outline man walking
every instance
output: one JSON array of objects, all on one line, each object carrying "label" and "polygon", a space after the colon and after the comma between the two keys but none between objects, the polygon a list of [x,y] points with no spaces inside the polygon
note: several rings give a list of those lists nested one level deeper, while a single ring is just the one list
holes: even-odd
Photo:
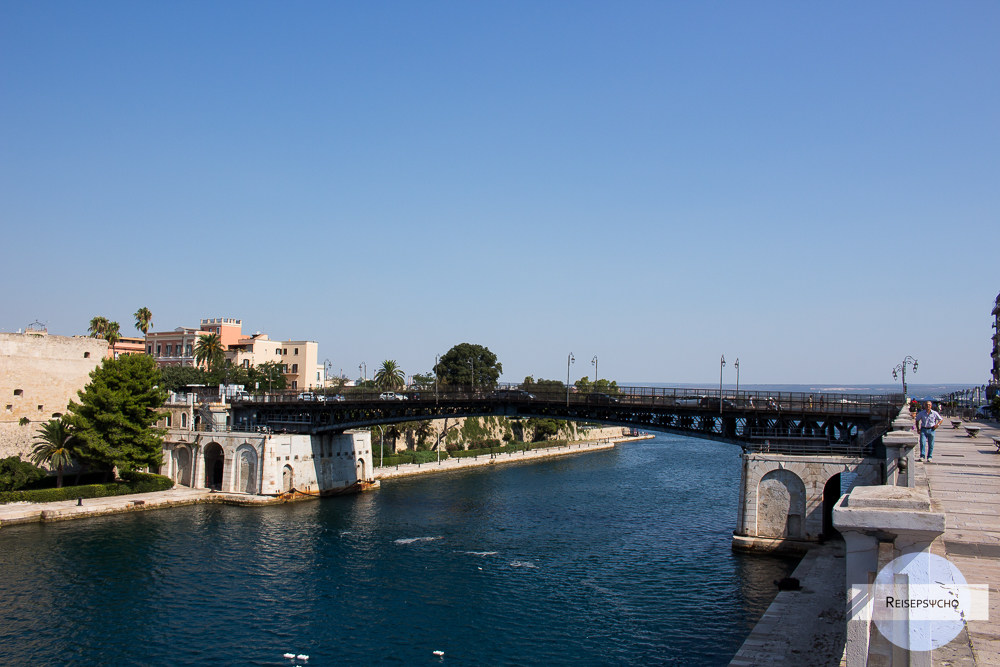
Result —
[{"label": "man walking", "polygon": [[933,410],[933,406],[931,401],[927,401],[924,409],[917,413],[916,423],[919,434],[920,455],[918,456],[917,461],[923,461],[925,453],[925,442],[926,444],[926,458],[927,462],[931,462],[934,443],[934,432],[943,421],[942,417],[937,411]]}]

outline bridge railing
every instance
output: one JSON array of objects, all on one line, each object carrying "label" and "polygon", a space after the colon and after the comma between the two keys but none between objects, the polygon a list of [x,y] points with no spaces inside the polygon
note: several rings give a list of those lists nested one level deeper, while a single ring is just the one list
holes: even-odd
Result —
[{"label": "bridge railing", "polygon": [[527,384],[501,384],[494,387],[444,386],[388,392],[366,387],[345,388],[336,394],[317,391],[291,391],[256,394],[230,399],[235,403],[326,404],[417,401],[438,403],[446,402],[489,401],[521,404],[536,401],[581,406],[633,406],[637,408],[666,408],[679,407],[733,411],[784,412],[830,414],[866,414],[902,405],[902,394],[863,394],[799,392],[744,391],[634,386],[619,387],[608,392],[583,392],[572,386],[567,393],[566,386]]}]

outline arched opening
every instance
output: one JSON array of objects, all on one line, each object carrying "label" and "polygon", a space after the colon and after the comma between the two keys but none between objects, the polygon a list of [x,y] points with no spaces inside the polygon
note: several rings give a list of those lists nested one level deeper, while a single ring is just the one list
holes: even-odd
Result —
[{"label": "arched opening", "polygon": [[285,493],[290,492],[294,487],[294,475],[292,467],[289,465],[284,465],[282,472],[282,492]]},{"label": "arched opening", "polygon": [[771,470],[762,477],[758,485],[757,500],[757,535],[761,537],[802,539],[804,534],[805,502],[806,498],[804,482],[794,473],[786,469]]},{"label": "arched opening", "polygon": [[841,491],[842,475],[839,473],[829,479],[824,486],[823,499],[823,539],[830,539],[839,535],[839,531],[834,528],[832,513],[834,507],[842,495]]},{"label": "arched opening", "polygon": [[357,463],[357,481],[366,481],[366,467],[364,459],[359,459]]},{"label": "arched opening", "polygon": [[257,453],[250,445],[243,445],[238,449],[236,458],[238,479],[236,491],[249,494],[256,494],[258,489],[257,474]]},{"label": "arched opening", "polygon": [[189,449],[185,446],[175,447],[173,452],[174,466],[174,470],[173,481],[178,484],[191,487],[191,464],[192,458]]},{"label": "arched opening", "polygon": [[194,430],[198,431],[200,428],[201,420],[201,416],[197,414],[194,417]]},{"label": "arched opening", "polygon": [[222,490],[225,460],[224,453],[221,446],[217,443],[213,442],[206,446],[204,450],[204,463],[205,477],[204,484],[206,488],[217,490]]},{"label": "arched opening", "polygon": [[187,428],[187,414],[182,412],[181,415],[181,428]]}]

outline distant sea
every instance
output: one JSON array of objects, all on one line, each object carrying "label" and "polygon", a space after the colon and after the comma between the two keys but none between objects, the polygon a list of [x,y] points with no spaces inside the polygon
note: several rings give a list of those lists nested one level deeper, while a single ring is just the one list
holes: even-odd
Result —
[{"label": "distant sea", "polygon": [[[740,391],[781,392],[826,393],[876,394],[900,393],[902,389],[901,383],[887,384],[746,384],[740,383]],[[927,396],[938,398],[951,393],[973,388],[972,384],[923,384],[907,382],[908,396],[919,398]],[[718,389],[718,383],[672,383],[650,382],[619,382],[619,386],[639,386],[670,387],[700,389]],[[724,383],[724,390],[735,390],[735,383]]]}]

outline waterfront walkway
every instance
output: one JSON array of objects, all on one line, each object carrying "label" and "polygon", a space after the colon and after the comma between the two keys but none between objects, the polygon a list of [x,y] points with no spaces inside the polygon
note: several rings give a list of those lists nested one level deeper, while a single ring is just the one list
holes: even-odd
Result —
[{"label": "waterfront walkway", "polygon": [[0,505],[0,528],[20,524],[70,520],[204,503],[218,503],[238,505],[261,505],[272,504],[280,501],[274,497],[237,494],[216,493],[208,489],[194,489],[176,485],[172,490],[117,496],[37,503],[13,503]]},{"label": "waterfront walkway", "polygon": [[584,453],[609,449],[613,449],[617,443],[645,439],[653,436],[643,435],[631,437],[627,436],[591,441],[574,442],[558,447],[540,447],[527,451],[491,455],[486,454],[475,457],[447,458],[439,462],[435,461],[421,464],[405,464],[385,468],[377,467],[374,471],[375,479],[380,480],[415,475],[462,470],[474,467],[515,463],[534,462],[546,458]]},{"label": "waterfront walkway", "polygon": [[[993,442],[993,437],[1000,437],[1000,426],[994,422],[974,422],[981,429],[977,437],[970,437],[964,427],[953,429],[948,419],[937,431],[933,462],[917,463],[916,486],[928,490],[935,510],[946,513],[946,532],[932,544],[931,552],[949,559],[962,573],[969,584],[989,584],[990,620],[970,621],[966,629],[949,644],[933,651],[933,664],[955,667],[1000,667],[1000,454]],[[811,665],[842,665],[845,643],[845,567],[842,553],[830,546],[810,550],[792,575],[801,580],[803,591],[778,593],[776,597],[732,661],[731,666],[806,664]]]},{"label": "waterfront walkway", "polygon": [[992,438],[1000,436],[1000,426],[995,422],[978,421],[968,423],[982,428],[977,438],[970,437],[963,425],[955,430],[948,419],[937,429],[933,461],[917,465],[917,486],[927,488],[935,509],[946,513],[946,529],[944,534],[932,544],[930,552],[948,558],[962,573],[969,584],[989,584],[989,620],[970,621],[965,632],[933,655],[936,664],[974,664],[978,667],[1000,667],[1000,456]]}]

